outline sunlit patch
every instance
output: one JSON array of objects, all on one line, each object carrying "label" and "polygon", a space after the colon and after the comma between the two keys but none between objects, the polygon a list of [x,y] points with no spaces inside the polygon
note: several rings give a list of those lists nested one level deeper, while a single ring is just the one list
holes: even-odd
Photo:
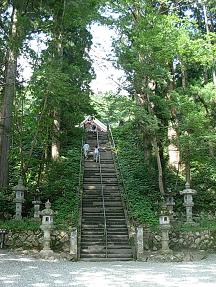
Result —
[{"label": "sunlit patch", "polygon": [[64,284],[65,282],[61,280],[55,280],[54,283],[57,284]]},{"label": "sunlit patch", "polygon": [[9,275],[0,277],[0,287],[1,285],[2,287],[1,282],[6,285],[6,284],[10,285],[11,283],[13,287],[15,283],[15,279],[16,279],[21,276],[14,274],[13,275]]},{"label": "sunlit patch", "polygon": [[38,269],[38,267],[36,266],[29,266],[27,267],[23,270],[34,269]]},{"label": "sunlit patch", "polygon": [[47,283],[33,283],[32,286],[37,287],[46,287],[53,286]]},{"label": "sunlit patch", "polygon": [[11,258],[6,260],[11,261],[16,261],[27,262],[31,262],[36,261],[30,258]]},{"label": "sunlit patch", "polygon": [[14,284],[14,281],[10,280],[6,280],[5,279],[4,284]]}]

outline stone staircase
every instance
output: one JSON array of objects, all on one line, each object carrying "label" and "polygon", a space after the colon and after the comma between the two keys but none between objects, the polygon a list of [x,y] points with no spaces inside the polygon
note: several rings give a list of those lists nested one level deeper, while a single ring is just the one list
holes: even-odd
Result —
[{"label": "stone staircase", "polygon": [[[82,207],[81,239],[80,254],[80,259],[87,261],[102,261],[131,260],[133,259],[130,245],[128,239],[128,232],[123,205],[122,202],[115,168],[109,143],[106,133],[99,132],[98,135],[98,140],[101,152],[100,153],[100,163],[93,162],[93,155],[90,154],[89,158],[85,160],[84,167],[83,192]],[[93,154],[93,149],[97,142],[97,135],[92,133],[88,133],[86,142],[89,143]]]}]

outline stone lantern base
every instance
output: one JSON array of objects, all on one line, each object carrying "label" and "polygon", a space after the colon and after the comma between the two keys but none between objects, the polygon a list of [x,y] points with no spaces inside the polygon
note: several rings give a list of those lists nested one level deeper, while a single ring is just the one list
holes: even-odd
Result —
[{"label": "stone lantern base", "polygon": [[172,255],[173,254],[173,250],[169,249],[164,250],[162,249],[158,251],[160,252],[159,253],[162,255]]},{"label": "stone lantern base", "polygon": [[51,249],[49,250],[41,250],[39,254],[40,256],[41,257],[46,259],[54,256],[55,254]]}]

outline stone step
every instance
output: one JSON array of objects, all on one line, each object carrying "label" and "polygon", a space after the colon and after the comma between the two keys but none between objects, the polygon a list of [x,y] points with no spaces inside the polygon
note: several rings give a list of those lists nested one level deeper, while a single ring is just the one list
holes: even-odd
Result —
[{"label": "stone step", "polygon": [[[105,215],[109,217],[118,216],[118,217],[122,216],[120,217],[125,217],[124,211],[122,210],[117,210],[116,212],[116,210],[113,212],[105,212]],[[83,212],[82,215],[85,216],[104,216],[104,212],[103,211],[97,212],[98,211],[93,212],[92,211],[88,212]]]},{"label": "stone step", "polygon": [[132,258],[119,258],[121,257],[115,258],[98,258],[94,257],[90,258],[80,257],[80,260],[84,262],[113,262],[120,261],[118,262],[127,261],[131,261],[134,259]]},{"label": "stone step", "polygon": [[[118,185],[114,186],[110,186],[103,185],[103,193],[104,195],[113,197],[115,196],[119,196],[121,194],[119,189]],[[99,184],[98,189],[83,189],[83,195],[85,195],[85,194],[94,196],[95,194],[95,196],[100,195],[102,194],[102,186],[100,185]],[[108,188],[110,187],[110,189]]]},{"label": "stone step", "polygon": [[94,171],[90,170],[92,171],[85,171],[84,174],[84,178],[90,178],[88,177],[99,178],[117,178],[116,172],[111,171],[109,172],[110,171],[103,172],[102,170],[101,174],[99,171]]},{"label": "stone step", "polygon": [[[90,229],[92,230],[87,230],[83,229],[81,233],[81,234],[88,235],[100,234],[104,234],[104,229],[98,230]],[[125,228],[125,230],[111,230],[113,231],[107,230],[107,234],[112,235],[127,235],[128,237],[128,232]]]},{"label": "stone step", "polygon": [[87,192],[91,194],[96,194],[101,193],[103,186],[103,190],[104,194],[110,195],[110,194],[114,195],[115,194],[120,193],[119,188],[119,187],[118,183],[106,183],[101,184],[100,182],[96,183],[84,183],[83,190],[83,191]]},{"label": "stone step", "polygon": [[[91,217],[92,215],[93,219],[95,217],[102,217],[104,216],[104,212],[103,211],[99,212],[94,212],[91,211],[87,212],[83,212],[82,214],[83,218]],[[118,218],[121,217],[122,219],[125,218],[124,212],[118,213],[120,212],[105,212],[106,217],[109,218],[114,218],[114,219],[118,217]]]},{"label": "stone step", "polygon": [[[104,231],[104,224],[100,226],[96,226],[98,225],[92,227],[92,225],[88,226],[90,225],[82,225],[82,231],[90,231],[97,232]],[[116,226],[112,227],[108,226],[107,228],[107,232],[111,233],[116,232],[127,232],[128,230],[126,225],[122,225],[120,226]]]},{"label": "stone step", "polygon": [[116,254],[118,253],[111,254],[107,254],[107,258],[105,253],[97,253],[87,254],[83,254],[81,251],[81,257],[82,261],[85,257],[85,260],[88,259],[90,259],[95,260],[100,259],[101,262],[103,260],[101,260],[102,258],[106,259],[106,260],[103,261],[117,261],[132,260],[132,253],[131,255],[122,253]]},{"label": "stone step", "polygon": [[105,207],[105,212],[104,211],[102,206],[100,207],[98,207],[84,206],[82,214],[85,215],[96,215],[100,216],[104,214],[104,212],[106,215],[110,215],[110,216],[114,214],[115,215],[125,215],[124,212],[123,208],[120,205],[119,207],[113,206],[113,208],[106,206]]},{"label": "stone step", "polygon": [[[98,224],[97,222],[96,224],[91,222],[92,223],[83,223],[82,226],[82,230],[94,230],[96,228],[95,232],[97,232],[97,228],[98,229],[104,230],[104,223]],[[123,229],[127,230],[127,228],[126,224],[120,224],[122,225],[117,225],[107,226],[107,232],[111,231],[112,230],[125,230]]]},{"label": "stone step", "polygon": [[[98,211],[99,208],[103,209],[103,202],[97,202],[99,203],[94,202],[94,205],[92,201],[92,203],[92,207],[85,207],[83,204],[83,210],[86,211],[94,211],[95,207]],[[104,202],[105,208],[116,207],[122,208],[122,203],[118,201],[114,201],[112,202],[110,201],[106,201]]]},{"label": "stone step", "polygon": [[[99,166],[98,163],[95,162],[91,159],[87,160],[85,160],[84,164],[84,168],[90,168],[99,169],[100,168],[100,164]],[[108,162],[104,160],[103,163],[101,161],[101,169],[103,170],[108,169],[106,170],[112,169],[116,170],[115,169],[114,161],[111,160]]]},{"label": "stone step", "polygon": [[[101,179],[99,176],[98,178],[94,177],[84,177],[84,184],[97,183],[101,183]],[[107,184],[111,183],[111,184],[115,183],[117,184],[118,182],[117,177],[110,177],[108,178],[103,178],[102,180],[102,184]]]},{"label": "stone step", "polygon": [[81,249],[86,248],[91,248],[91,247],[93,248],[95,246],[101,246],[105,247],[106,243],[105,240],[96,240],[96,239],[93,241],[86,241],[82,240],[82,239],[81,237],[82,242],[81,243]]},{"label": "stone step", "polygon": [[[90,191],[91,192],[86,192],[86,190],[83,194],[83,200],[85,201],[89,200],[97,202],[101,200],[102,198],[102,193],[101,191],[96,193],[96,192],[94,193]],[[120,192],[116,192],[114,193],[110,192],[106,193],[108,192],[103,192],[104,196],[104,198],[108,201],[117,201],[121,202],[121,197]]]},{"label": "stone step", "polygon": [[[87,208],[83,208],[83,212],[84,210],[83,214],[85,214],[84,212],[88,213],[92,213],[92,214],[96,212],[97,212],[101,214],[103,214],[103,207],[85,207]],[[120,206],[115,206],[111,207],[106,207],[106,211],[108,215],[109,213],[110,212],[119,211],[123,211],[122,207]]]},{"label": "stone step", "polygon": [[[101,206],[99,205],[103,203],[103,199],[101,195],[100,196],[92,198],[93,197],[90,197],[86,196],[83,200],[84,205],[90,203],[93,209],[94,207],[97,208]],[[113,204],[112,206],[115,207],[117,205],[118,208],[119,206],[117,204],[121,204],[121,208],[122,207],[122,203],[121,198],[115,199],[116,198],[104,197],[104,202],[106,207],[106,203],[110,208],[110,204],[114,203]]]},{"label": "stone step", "polygon": [[[103,186],[103,192],[104,196],[108,196],[113,197],[121,195],[120,190],[119,190],[117,185],[116,187],[118,188],[114,189],[112,185],[111,188],[113,188],[109,190],[109,186]],[[97,196],[102,194],[102,187],[100,184],[100,188],[96,189],[91,189],[93,190],[88,189],[84,189],[83,191],[83,195]]]},{"label": "stone step", "polygon": [[[86,222],[85,223],[88,221],[95,222],[99,222],[104,223],[105,221],[103,216],[94,215],[90,215],[88,216],[83,216],[82,218],[82,222]],[[122,216],[106,216],[106,224],[108,225],[114,221],[118,220],[119,224],[121,220],[121,223],[125,223],[125,219],[124,216],[120,215]]]},{"label": "stone step", "polygon": [[105,235],[103,234],[82,234],[81,237],[82,241],[86,242],[89,241],[104,241],[105,239]]},{"label": "stone step", "polygon": [[[107,250],[107,254],[111,255],[112,254],[123,254],[123,257],[127,255],[130,256],[132,255],[131,249],[128,245],[127,248],[120,248],[122,247],[117,248],[113,249],[115,248],[110,249],[108,246]],[[95,253],[93,254],[98,254],[105,253],[106,251],[106,247],[104,246],[92,246],[88,248],[83,248],[82,250],[82,254],[89,254],[93,252]]]}]

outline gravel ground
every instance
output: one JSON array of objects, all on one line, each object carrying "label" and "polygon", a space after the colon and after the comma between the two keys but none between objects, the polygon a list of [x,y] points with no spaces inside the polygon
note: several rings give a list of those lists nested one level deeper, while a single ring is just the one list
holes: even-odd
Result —
[{"label": "gravel ground", "polygon": [[46,260],[36,259],[32,257],[24,255],[19,255],[4,251],[0,251],[0,287],[26,287],[30,286],[35,287],[75,286],[80,287],[116,287],[118,286],[127,287],[131,286],[136,287],[184,287],[216,287],[216,255],[212,255],[202,261],[182,263],[164,263],[142,262],[112,262],[108,263],[98,262],[88,262],[50,261]]}]

